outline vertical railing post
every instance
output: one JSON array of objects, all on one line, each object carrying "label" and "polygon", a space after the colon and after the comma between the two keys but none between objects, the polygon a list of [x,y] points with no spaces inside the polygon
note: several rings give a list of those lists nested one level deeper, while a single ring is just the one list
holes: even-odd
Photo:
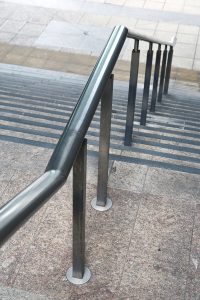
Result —
[{"label": "vertical railing post", "polygon": [[124,145],[127,146],[131,146],[132,140],[132,134],[134,121],[135,107],[136,100],[137,84],[138,77],[139,61],[140,54],[139,45],[139,40],[135,40],[134,49],[132,52],[131,62],[130,75],[129,86],[128,101],[127,110],[126,121],[125,138]]},{"label": "vertical railing post", "polygon": [[146,125],[146,121],[147,113],[148,106],[149,92],[151,77],[152,62],[153,56],[152,44],[150,41],[149,45],[149,49],[147,53],[146,67],[145,74],[144,88],[143,92],[142,107],[141,114],[140,125]]},{"label": "vertical railing post", "polygon": [[170,46],[170,50],[169,50],[167,63],[166,72],[165,78],[164,89],[164,94],[167,94],[168,93],[169,83],[171,71],[171,68],[173,56],[173,48],[174,47]]},{"label": "vertical railing post", "polygon": [[151,102],[150,110],[151,112],[155,112],[155,111],[157,96],[158,82],[160,70],[161,51],[161,46],[159,43],[157,52],[156,56],[156,60],[155,64],[154,75],[153,88]]},{"label": "vertical railing post", "polygon": [[72,267],[68,269],[66,276],[69,281],[75,284],[81,284],[86,283],[90,279],[91,275],[89,269],[85,265],[85,215],[86,193],[86,176],[87,154],[87,141],[85,138],[80,149],[73,166],[73,244]]},{"label": "vertical railing post", "polygon": [[157,98],[158,102],[162,103],[160,102],[162,102],[163,88],[165,76],[166,71],[166,67],[167,53],[167,45],[165,45],[165,50],[163,52],[162,65],[161,69],[160,82],[159,86],[158,99]]},{"label": "vertical railing post", "polygon": [[101,99],[101,106],[100,129],[99,153],[98,170],[98,174],[97,193],[97,197],[92,200],[91,204],[93,208],[100,211],[104,211],[109,209],[112,205],[112,201],[107,196],[108,173],[109,163],[109,154],[110,142],[111,120],[112,109],[113,87],[113,81],[114,77],[112,73],[106,85],[103,93]]}]

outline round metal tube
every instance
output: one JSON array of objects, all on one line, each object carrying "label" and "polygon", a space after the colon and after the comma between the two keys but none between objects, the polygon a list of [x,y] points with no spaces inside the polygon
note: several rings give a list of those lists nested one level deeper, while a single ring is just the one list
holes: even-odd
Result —
[{"label": "round metal tube", "polygon": [[82,142],[90,124],[100,100],[102,93],[111,73],[119,55],[126,38],[128,30],[122,26],[116,26],[99,60],[96,65],[76,106],[64,131],[48,164],[47,170],[55,169],[59,170],[64,174],[68,173],[71,168],[79,147]]},{"label": "round metal tube", "polygon": [[100,100],[101,95],[104,89],[106,83],[114,67],[127,36],[128,28],[121,26],[114,27],[114,29],[103,51],[92,72],[80,98],[62,135],[47,166],[46,171],[42,176],[23,191],[3,206],[0,210],[0,238],[1,244],[12,234],[35,212],[49,199],[66,180],[71,169],[82,142],[93,117]]},{"label": "round metal tube", "polygon": [[177,40],[175,36],[170,39],[172,40],[168,41],[165,41],[157,39],[156,38],[147,36],[139,33],[135,31],[128,30],[128,32],[127,37],[129,38],[136,39],[142,41],[149,42],[157,44],[167,45],[170,46],[174,46],[176,44],[176,40]]},{"label": "round metal tube", "polygon": [[65,181],[65,178],[61,175],[60,171],[53,171],[53,170],[45,173],[20,193],[3,206],[0,211],[0,245],[2,245],[19,227],[39,209],[62,185]]}]

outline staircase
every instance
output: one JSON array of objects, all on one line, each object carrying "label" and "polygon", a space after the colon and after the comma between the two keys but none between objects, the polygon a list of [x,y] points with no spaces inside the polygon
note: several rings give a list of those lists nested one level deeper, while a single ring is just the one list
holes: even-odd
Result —
[{"label": "staircase", "polygon": [[[131,147],[124,146],[124,137],[127,103],[128,83],[121,81],[114,81],[114,100],[112,110],[111,152],[111,160],[150,166],[195,174],[200,174],[200,106],[198,85],[181,82],[171,81],[169,94],[163,97],[162,103],[157,105],[155,113],[148,113],[146,126],[139,126],[143,86],[139,83],[136,104],[136,112],[133,133],[133,142]],[[7,65],[2,64],[0,74],[0,140],[23,144],[33,147],[40,147],[50,149],[54,149],[60,135],[83,89],[87,79],[85,76],[61,73]],[[87,134],[89,154],[93,156],[98,155],[99,126],[99,118],[100,114],[98,109]]]},{"label": "staircase", "polygon": [[[93,276],[87,284],[77,287],[66,281],[66,270],[71,264],[71,255],[72,249],[71,236],[72,226],[71,222],[72,208],[71,177],[59,192],[8,241],[0,250],[1,261],[0,298],[7,300],[23,299],[44,300],[84,300],[95,299],[99,300],[146,299],[199,299],[199,289],[198,264],[200,206],[199,202],[200,146],[200,106],[198,85],[171,81],[168,95],[163,97],[161,104],[157,104],[155,113],[148,113],[146,126],[140,126],[140,119],[143,85],[138,83],[135,120],[133,130],[133,144],[129,147],[124,144],[128,89],[128,82],[115,80],[112,113],[111,145],[110,149],[111,171],[109,179],[109,195],[113,201],[113,207],[109,211],[101,213],[91,208],[91,201],[96,194],[96,173],[88,171],[87,183],[86,220],[87,263]],[[38,176],[44,169],[50,153],[54,148],[88,79],[83,76],[1,64],[0,73],[0,140],[3,154],[1,176],[2,187],[1,202],[5,203]],[[100,108],[98,108],[87,134],[88,144],[88,168],[93,158],[97,162],[98,153]],[[28,152],[40,154],[29,163],[32,157]],[[8,154],[9,166],[3,163]],[[13,160],[19,160],[18,165]]]}]

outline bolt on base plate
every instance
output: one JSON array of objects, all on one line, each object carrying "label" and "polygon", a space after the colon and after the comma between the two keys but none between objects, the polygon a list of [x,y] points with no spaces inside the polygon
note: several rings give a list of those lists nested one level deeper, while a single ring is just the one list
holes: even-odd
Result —
[{"label": "bolt on base plate", "polygon": [[112,206],[112,202],[110,198],[107,198],[107,201],[105,206],[103,206],[97,205],[97,199],[96,197],[91,201],[91,205],[95,210],[100,211],[105,211],[109,210]]},{"label": "bolt on base plate", "polygon": [[73,268],[71,267],[67,270],[66,277],[68,280],[70,282],[77,285],[80,285],[85,283],[88,282],[91,277],[91,273],[89,269],[86,267],[85,267],[83,279],[82,277],[81,279],[73,277]]}]

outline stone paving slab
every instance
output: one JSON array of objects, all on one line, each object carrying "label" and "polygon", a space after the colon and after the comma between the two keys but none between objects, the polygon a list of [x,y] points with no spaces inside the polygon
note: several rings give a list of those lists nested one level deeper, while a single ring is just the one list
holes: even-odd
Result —
[{"label": "stone paving slab", "polygon": [[11,288],[2,286],[0,286],[0,294],[1,300],[57,300],[54,298],[55,299],[47,297],[37,294],[32,294],[22,290],[18,289]]},{"label": "stone paving slab", "polygon": [[118,297],[121,299],[126,296],[135,299],[184,299],[186,278],[187,278],[188,262],[188,258],[190,251],[190,242],[193,226],[193,220],[195,207],[194,203],[175,198],[163,197],[157,196],[152,199],[152,195],[146,195],[141,203],[138,214],[124,269],[128,271],[122,275],[122,280],[119,289]]},{"label": "stone paving slab", "polygon": [[199,284],[200,274],[199,262],[200,258],[200,241],[199,237],[200,231],[200,205],[198,204],[196,208],[196,210],[193,229],[193,235],[191,248],[190,259],[190,266],[188,272],[187,282],[186,289],[186,300],[192,299],[199,299],[200,297],[200,288]]},{"label": "stone paving slab", "polygon": [[148,168],[147,166],[135,165],[134,164],[134,169],[132,165],[132,164],[125,163],[121,164],[120,162],[115,161],[111,175],[109,183],[109,186],[113,188],[119,188],[123,190],[128,190],[140,193],[141,192],[143,191],[144,184]]},{"label": "stone paving slab", "polygon": [[[113,166],[115,173],[111,172],[109,195],[113,200],[113,209],[104,214],[94,211],[89,204],[96,192],[96,187],[88,182],[87,189],[87,211],[86,232],[87,248],[86,252],[87,262],[92,272],[92,278],[87,285],[79,287],[73,286],[64,280],[67,267],[71,265],[71,223],[72,197],[70,188],[71,180],[24,226],[2,247],[0,252],[2,261],[0,282],[3,287],[0,292],[5,296],[5,300],[15,299],[13,295],[21,295],[26,299],[27,295],[36,299],[44,297],[52,299],[122,299],[126,297],[137,299],[182,299],[186,289],[186,281],[190,267],[188,258],[190,254],[191,240],[193,242],[191,258],[198,260],[198,209],[195,213],[196,204],[195,199],[183,197],[176,193],[158,195],[153,190],[145,191],[145,185],[149,186],[148,173],[143,183],[144,191],[139,188],[136,193],[132,191],[133,172],[139,166],[132,164],[132,172],[126,170],[126,164],[118,163],[117,167]],[[31,179],[21,168],[3,196],[7,199]],[[129,183],[121,189],[111,186],[115,175],[115,182],[121,183],[121,177],[126,178]],[[192,292],[192,284],[198,285],[198,276],[190,283],[191,275],[187,281],[188,286]],[[152,187],[158,180],[159,174],[156,178],[152,177]],[[38,149],[40,156],[46,156],[45,151]],[[18,156],[20,148],[15,159],[22,162],[22,157]],[[32,171],[35,164],[36,158],[32,160]],[[177,190],[177,186],[171,185],[171,189]],[[196,228],[193,232],[193,223]],[[172,173],[171,179],[176,174]],[[23,147],[28,150],[28,146]],[[178,171],[175,176],[179,176]],[[166,179],[166,174],[162,175]]]},{"label": "stone paving slab", "polygon": [[145,192],[157,195],[174,196],[178,198],[182,198],[195,199],[198,201],[198,195],[200,187],[199,182],[199,175],[189,175],[178,172],[154,168],[149,168],[147,174],[144,188]]}]

